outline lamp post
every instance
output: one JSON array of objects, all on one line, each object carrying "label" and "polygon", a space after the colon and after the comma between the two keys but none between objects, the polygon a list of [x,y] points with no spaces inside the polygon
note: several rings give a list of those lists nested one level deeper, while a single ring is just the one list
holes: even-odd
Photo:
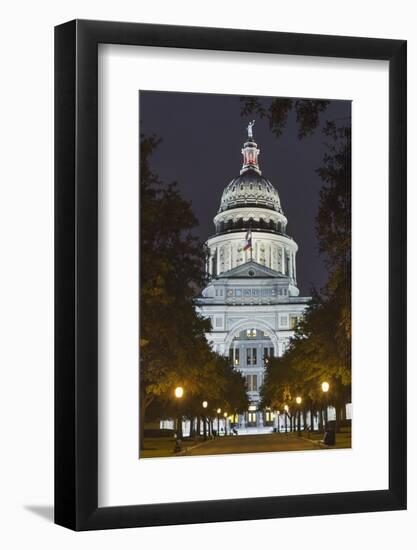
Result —
[{"label": "lamp post", "polygon": [[225,436],[227,436],[227,421],[228,413],[226,412],[224,412],[225,424]]},{"label": "lamp post", "polygon": [[220,420],[221,408],[218,408],[216,412],[217,412],[217,435],[219,438],[220,434]]},{"label": "lamp post", "polygon": [[[182,420],[181,416],[178,411],[177,423],[176,436],[176,441],[175,443],[174,452],[178,452],[181,450],[182,428]],[[184,389],[180,386],[179,386],[175,388],[174,393],[176,399],[179,400],[183,397],[184,391]]]},{"label": "lamp post", "polygon": [[297,434],[299,438],[301,435],[300,430],[301,432],[301,417],[300,419],[301,414],[301,410],[300,406],[302,402],[302,398],[299,396],[297,396],[296,399],[298,417],[297,430]]},{"label": "lamp post", "polygon": [[[207,438],[207,425],[206,420],[207,420],[205,415],[204,413],[203,422],[203,429],[204,439],[206,442]],[[207,401],[203,401],[202,404],[203,409],[207,409],[208,405],[208,403]]]},{"label": "lamp post", "polygon": [[287,433],[287,418],[289,409],[288,405],[284,405],[284,412],[285,410],[284,414],[285,426],[285,433]]},{"label": "lamp post", "polygon": [[325,406],[325,425],[326,431],[328,428],[328,393],[330,386],[328,382],[324,381],[321,386],[322,390],[324,394]]}]

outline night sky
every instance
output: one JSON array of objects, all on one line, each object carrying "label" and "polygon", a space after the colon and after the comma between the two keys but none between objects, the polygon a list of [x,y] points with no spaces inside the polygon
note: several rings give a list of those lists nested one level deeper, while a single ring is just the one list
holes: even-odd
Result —
[{"label": "night sky", "polygon": [[[259,163],[262,175],[268,179],[278,191],[284,213],[288,220],[287,233],[294,238],[300,248],[297,254],[297,279],[301,295],[309,295],[311,287],[322,288],[327,278],[323,256],[319,255],[315,229],[315,218],[317,213],[320,187],[324,184],[315,171],[321,166],[325,150],[325,137],[319,128],[310,136],[299,140],[297,136],[297,125],[294,112],[290,113],[287,124],[281,136],[277,138],[269,129],[268,122],[255,115],[241,116],[241,102],[239,96],[225,95],[140,91],[140,132],[149,135],[154,134],[163,140],[153,155],[151,168],[166,183],[177,182],[184,198],[191,201],[193,210],[199,222],[197,233],[203,242],[214,233],[213,218],[218,210],[223,189],[234,177],[238,176],[242,165],[241,148],[247,137],[246,127],[249,121],[255,118],[254,139],[260,148]],[[332,101],[320,120],[322,125],[328,120],[341,120],[351,116],[351,102]],[[269,105],[269,99],[264,98],[265,105]]]}]

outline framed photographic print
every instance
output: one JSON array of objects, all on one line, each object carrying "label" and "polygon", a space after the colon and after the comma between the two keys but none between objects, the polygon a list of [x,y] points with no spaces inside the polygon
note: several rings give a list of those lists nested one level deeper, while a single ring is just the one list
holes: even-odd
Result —
[{"label": "framed photographic print", "polygon": [[56,284],[55,523],[77,530],[130,527],[405,509],[406,499],[406,41],[74,20],[55,28]]}]

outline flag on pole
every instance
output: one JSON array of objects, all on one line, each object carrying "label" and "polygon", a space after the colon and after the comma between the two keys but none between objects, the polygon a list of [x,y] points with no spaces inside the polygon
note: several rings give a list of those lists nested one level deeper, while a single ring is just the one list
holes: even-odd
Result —
[{"label": "flag on pole", "polygon": [[246,237],[245,244],[243,250],[245,251],[250,249],[251,251],[252,249],[252,232],[250,227],[247,232]]}]

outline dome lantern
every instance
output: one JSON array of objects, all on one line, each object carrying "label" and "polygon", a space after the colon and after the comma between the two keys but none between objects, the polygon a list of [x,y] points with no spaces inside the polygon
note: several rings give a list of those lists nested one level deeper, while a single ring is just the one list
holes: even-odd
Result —
[{"label": "dome lantern", "polygon": [[282,213],[280,199],[277,191],[273,185],[262,174],[258,162],[258,157],[260,150],[257,145],[253,140],[253,128],[255,121],[251,121],[247,127],[248,139],[244,144],[242,149],[243,161],[243,165],[239,176],[233,179],[225,188],[222,195],[219,213],[232,209],[253,206]]},{"label": "dome lantern", "polygon": [[248,141],[244,143],[244,145],[241,151],[243,156],[243,165],[240,174],[242,174],[250,169],[255,170],[259,174],[261,174],[258,163],[258,156],[260,152],[253,138],[253,127],[255,123],[254,120],[249,123],[247,127],[248,137]]}]

